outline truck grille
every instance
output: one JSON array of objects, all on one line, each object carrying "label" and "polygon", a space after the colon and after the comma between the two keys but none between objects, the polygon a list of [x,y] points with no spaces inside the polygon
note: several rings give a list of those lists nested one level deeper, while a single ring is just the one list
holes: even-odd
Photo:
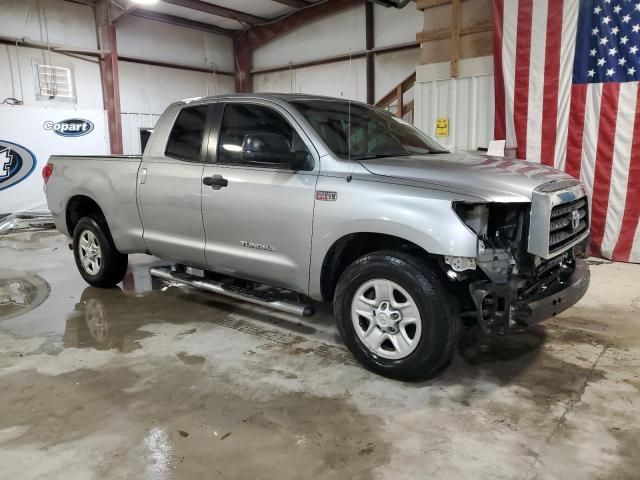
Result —
[{"label": "truck grille", "polygon": [[533,191],[529,227],[528,249],[529,253],[548,260],[571,248],[588,237],[589,231],[589,222],[588,201],[585,189],[577,180],[568,179],[559,181],[552,181],[540,186]]},{"label": "truck grille", "polygon": [[584,197],[574,201],[558,205],[552,208],[549,231],[549,252],[552,253],[559,251],[565,246],[570,244],[587,230],[588,226],[588,207],[586,197]]}]

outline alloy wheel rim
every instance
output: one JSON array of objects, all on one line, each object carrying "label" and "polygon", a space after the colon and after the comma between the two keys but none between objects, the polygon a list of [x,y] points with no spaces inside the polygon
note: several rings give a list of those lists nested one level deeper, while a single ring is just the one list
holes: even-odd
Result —
[{"label": "alloy wheel rim", "polygon": [[102,258],[100,246],[96,237],[90,230],[86,230],[80,235],[79,246],[79,255],[82,266],[87,273],[91,275],[97,275],[102,265]]},{"label": "alloy wheel rim", "polygon": [[403,288],[395,282],[385,279],[371,279],[361,285],[357,290],[352,300],[351,311],[352,322],[356,333],[364,345],[373,353],[383,358],[395,360],[405,358],[415,350],[421,338],[421,321],[419,309],[410,294]]}]

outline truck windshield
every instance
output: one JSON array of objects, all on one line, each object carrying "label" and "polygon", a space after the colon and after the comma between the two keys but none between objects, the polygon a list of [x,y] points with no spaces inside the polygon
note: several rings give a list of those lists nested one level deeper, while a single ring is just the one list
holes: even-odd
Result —
[{"label": "truck windshield", "polygon": [[442,146],[408,123],[384,110],[346,101],[315,99],[311,100],[295,100],[290,102],[307,120],[334,154],[344,159],[363,160],[375,158],[421,154],[448,153]]}]

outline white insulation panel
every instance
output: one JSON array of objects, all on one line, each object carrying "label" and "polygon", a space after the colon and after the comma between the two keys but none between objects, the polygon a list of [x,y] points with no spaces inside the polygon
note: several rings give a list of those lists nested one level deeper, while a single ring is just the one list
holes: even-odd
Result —
[{"label": "white insulation panel", "polygon": [[437,138],[440,143],[455,151],[475,150],[479,147],[486,147],[493,138],[494,116],[494,97],[493,74],[453,79],[447,79],[418,82],[415,86],[415,102],[414,121],[415,125],[429,135],[435,138],[436,119],[445,118],[449,119],[449,136]]},{"label": "white insulation panel", "polygon": [[123,137],[123,153],[126,155],[137,155],[141,154],[140,131],[141,128],[154,128],[157,121],[160,117],[160,115],[154,114],[130,113],[122,113],[121,118]]}]

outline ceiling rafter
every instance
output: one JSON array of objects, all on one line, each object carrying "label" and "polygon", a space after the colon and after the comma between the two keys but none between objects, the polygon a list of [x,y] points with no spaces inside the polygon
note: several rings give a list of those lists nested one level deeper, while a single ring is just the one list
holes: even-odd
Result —
[{"label": "ceiling rafter", "polygon": [[166,4],[170,4],[197,11],[235,20],[244,23],[251,25],[255,25],[269,21],[269,19],[228,8],[210,3],[200,0],[160,0]]},{"label": "ceiling rafter", "polygon": [[236,32],[235,30],[227,29],[214,25],[189,19],[159,12],[139,8],[134,11],[129,13],[129,15],[174,25],[195,29],[227,36],[231,36]]},{"label": "ceiling rafter", "polygon": [[303,0],[272,0],[275,2],[279,3],[295,8],[303,8],[308,6],[312,4],[313,3]]},{"label": "ceiling rafter", "polygon": [[307,8],[295,11],[278,19],[273,20],[264,25],[256,25],[244,30],[238,32],[238,41],[244,44],[243,47],[252,50],[263,44],[307,23],[340,11],[344,9],[364,4],[366,0],[328,0],[312,4]]}]

